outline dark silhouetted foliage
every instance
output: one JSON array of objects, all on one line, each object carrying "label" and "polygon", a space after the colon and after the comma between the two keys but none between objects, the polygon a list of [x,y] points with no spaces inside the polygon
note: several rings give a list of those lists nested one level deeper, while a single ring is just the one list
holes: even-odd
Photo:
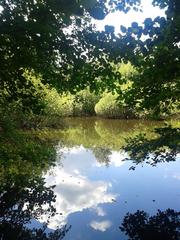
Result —
[{"label": "dark silhouetted foliage", "polygon": [[158,240],[162,239],[165,240],[179,240],[180,238],[180,212],[170,209],[165,210],[167,211],[160,211],[159,209],[157,214],[153,216],[149,216],[146,212],[138,210],[138,211],[133,214],[129,213],[124,217],[122,225],[120,227],[121,231],[125,232],[125,233],[129,238],[127,239],[132,240],[153,240],[151,239]]}]

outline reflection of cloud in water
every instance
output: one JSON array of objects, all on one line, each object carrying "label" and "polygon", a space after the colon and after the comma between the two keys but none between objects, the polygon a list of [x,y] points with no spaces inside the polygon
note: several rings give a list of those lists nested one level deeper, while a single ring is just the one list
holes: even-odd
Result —
[{"label": "reflection of cloud in water", "polygon": [[124,161],[123,160],[128,157],[128,154],[126,152],[122,151],[117,152],[113,151],[109,158],[110,158],[110,164],[114,165],[115,167],[119,167],[123,165],[124,163]]},{"label": "reflection of cloud in water", "polygon": [[173,178],[179,180],[180,180],[180,175],[176,174],[178,175],[173,175]]},{"label": "reflection of cloud in water", "polygon": [[63,169],[67,172],[72,173],[76,173],[76,171],[78,175],[80,172],[82,176],[83,175],[86,174],[90,167],[96,166],[96,160],[94,156],[92,155],[91,151],[86,149],[82,146],[79,147],[67,148],[57,148],[57,155],[61,155],[60,156],[63,154],[63,157],[60,157],[60,163],[63,165]]},{"label": "reflection of cloud in water", "polygon": [[[85,171],[90,167],[94,167],[93,166],[97,167],[101,167],[103,165],[98,162],[97,162],[95,157],[93,153],[89,150],[85,149],[82,145],[79,147],[67,148],[59,149],[58,151],[59,155],[61,152],[66,157],[71,154],[71,158],[67,158],[65,162],[64,160],[63,163],[64,168],[68,167],[69,170],[73,168],[74,171],[77,166],[78,166],[78,169]],[[125,151],[121,150],[122,151],[112,151],[112,152],[109,156],[109,161],[110,159],[109,165],[111,165],[115,167],[121,167],[124,163],[124,159],[129,157],[128,155]],[[74,156],[75,161],[72,161],[72,159]],[[86,159],[84,159],[84,156],[86,156]]]},{"label": "reflection of cloud in water", "polygon": [[[109,166],[120,167],[126,162],[124,161],[122,161],[126,158],[128,158],[128,154],[126,152],[122,151],[112,151],[112,152],[109,156],[109,163],[108,161]],[[102,165],[102,163],[96,162],[96,167],[101,167]]]},{"label": "reflection of cloud in water", "polygon": [[68,154],[66,153],[76,154],[85,153],[83,152],[87,150],[81,145],[80,147],[76,147],[68,148],[69,147],[59,148],[58,150],[58,147],[57,146],[58,151],[57,149],[57,154],[58,152]]},{"label": "reflection of cloud in water", "polygon": [[90,225],[94,230],[98,230],[102,232],[105,232],[110,226],[111,228],[112,223],[110,221],[106,220],[104,221],[92,221],[90,224]]},{"label": "reflection of cloud in water", "polygon": [[[46,181],[48,185],[56,185],[54,191],[57,197],[56,200],[55,207],[57,211],[61,215],[57,215],[50,221],[49,228],[55,228],[60,225],[66,223],[67,216],[75,212],[79,212],[89,208],[94,208],[98,216],[105,216],[105,213],[102,208],[98,207],[99,204],[106,203],[110,203],[116,196],[107,192],[111,185],[110,183],[102,181],[93,181],[87,178],[85,174],[88,169],[95,165],[95,159],[93,160],[91,154],[91,158],[88,158],[88,151],[80,147],[80,157],[77,148],[70,151],[71,157],[67,157],[63,161],[63,168],[58,165],[49,171],[45,176]],[[107,228],[106,224],[102,229]],[[86,151],[86,155],[81,155]],[[73,154],[77,157],[73,159]],[[85,160],[87,155],[87,161]],[[69,154],[69,151],[66,152]]]},{"label": "reflection of cloud in water", "polygon": [[97,215],[102,217],[106,215],[106,213],[101,207],[97,207],[96,206],[95,211],[97,214]]}]

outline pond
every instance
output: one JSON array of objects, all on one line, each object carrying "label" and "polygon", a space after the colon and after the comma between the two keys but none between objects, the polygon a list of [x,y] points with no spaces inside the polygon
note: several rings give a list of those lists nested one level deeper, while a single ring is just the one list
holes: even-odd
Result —
[{"label": "pond", "polygon": [[[132,160],[128,160],[129,154],[122,148],[126,142],[126,138],[133,137],[140,133],[145,132],[147,136],[151,137],[155,134],[151,131],[156,127],[161,127],[163,123],[159,122],[147,121],[98,119],[94,118],[65,119],[65,127],[57,132],[50,132],[46,133],[53,138],[55,135],[56,162],[44,170],[42,175],[44,179],[46,188],[54,185],[53,193],[56,197],[56,201],[52,204],[56,212],[48,221],[48,227],[46,231],[50,232],[60,226],[66,226],[70,228],[65,235],[64,240],[99,240],[151,239],[161,239],[162,235],[157,235],[161,228],[165,231],[163,239],[179,239],[180,221],[180,216],[179,212],[180,206],[180,158],[178,154],[176,156],[176,161],[163,162],[161,161],[156,164],[149,164],[149,162],[142,161],[135,164]],[[39,218],[28,223],[30,228],[39,226],[48,219],[47,212],[44,211]],[[47,205],[42,200],[42,205]],[[172,238],[167,236],[175,236]]]}]

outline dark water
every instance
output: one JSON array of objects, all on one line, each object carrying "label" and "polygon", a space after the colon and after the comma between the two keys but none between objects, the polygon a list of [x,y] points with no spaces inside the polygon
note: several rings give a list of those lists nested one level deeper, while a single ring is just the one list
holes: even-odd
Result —
[{"label": "dark water", "polygon": [[[66,119],[66,127],[55,136],[60,139],[56,145],[56,161],[54,166],[49,166],[43,173],[46,187],[54,185],[54,193],[56,197],[56,202],[52,204],[56,210],[56,215],[50,218],[48,226],[49,231],[63,225],[72,226],[63,239],[68,240],[90,240],[94,239],[98,240],[141,239],[162,239],[162,236],[157,234],[162,228],[165,232],[164,239],[180,239],[179,231],[180,227],[179,215],[180,205],[180,158],[177,153],[176,161],[165,162],[161,162],[153,166],[145,162],[138,164],[131,170],[134,163],[131,161],[123,160],[129,156],[121,147],[126,143],[125,138],[132,137],[139,133],[145,132],[147,136],[152,137],[154,127],[160,127],[163,123],[146,121],[99,120],[91,118],[87,119]],[[42,222],[47,221],[47,214],[45,211],[40,217],[30,222],[29,226],[41,226]],[[125,232],[119,229],[123,222]],[[125,219],[127,213],[132,214]],[[151,220],[147,216],[154,216]],[[172,238],[168,237],[168,230]]]}]

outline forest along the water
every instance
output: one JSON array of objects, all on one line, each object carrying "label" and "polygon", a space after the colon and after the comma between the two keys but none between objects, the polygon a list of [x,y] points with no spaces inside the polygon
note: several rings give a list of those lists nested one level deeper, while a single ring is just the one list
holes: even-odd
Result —
[{"label": "forest along the water", "polygon": [[0,240],[23,240],[27,239],[52,240],[65,239],[69,240],[116,239],[146,239],[180,240],[180,120],[180,80],[180,9],[179,0],[153,0],[151,4],[163,14],[157,11],[157,16],[145,18],[141,23],[132,21],[128,26],[123,26],[123,22],[119,22],[119,32],[112,26],[105,25],[103,30],[99,31],[94,21],[103,21],[107,15],[115,12],[140,14],[142,9],[140,0],[82,0],[56,1],[9,0],[0,2]]}]

